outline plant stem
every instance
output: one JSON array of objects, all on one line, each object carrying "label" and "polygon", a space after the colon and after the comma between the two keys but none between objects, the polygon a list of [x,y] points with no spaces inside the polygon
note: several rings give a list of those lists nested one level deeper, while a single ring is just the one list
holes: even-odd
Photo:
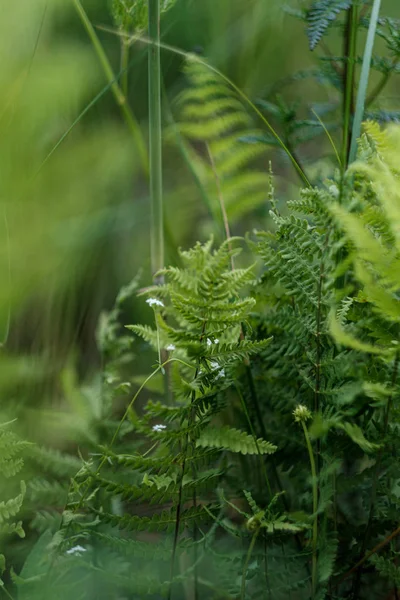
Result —
[{"label": "plant stem", "polygon": [[381,2],[381,0],[374,0],[364,53],[356,104],[356,108],[354,117],[349,158],[349,163],[352,163],[356,159],[357,143],[360,136],[362,119],[363,119],[368,83],[375,35],[378,21]]},{"label": "plant stem", "polygon": [[242,576],[241,593],[240,599],[243,600],[245,599],[246,577],[248,567],[255,544],[260,531],[259,527],[255,532],[253,536],[248,550],[243,568]]},{"label": "plant stem", "polygon": [[313,505],[313,513],[314,517],[312,537],[312,598],[315,598],[317,586],[317,553],[318,531],[318,520],[317,516],[318,504],[318,487],[316,467],[312,446],[306,425],[304,421],[301,421],[309,455],[311,469],[312,481]]},{"label": "plant stem", "polygon": [[346,60],[344,72],[344,96],[343,119],[343,130],[342,157],[341,163],[343,172],[348,164],[348,160],[350,149],[350,141],[351,119],[354,108],[354,89],[356,50],[357,42],[358,8],[354,3],[348,14],[348,18],[346,30],[345,49],[345,60]]},{"label": "plant stem", "polygon": [[[179,537],[181,511],[182,507],[183,487],[183,481],[185,474],[187,457],[190,443],[190,427],[195,422],[196,412],[195,414],[194,402],[196,397],[196,393],[194,390],[191,395],[191,408],[188,423],[188,428],[182,450],[182,463],[179,481],[179,487],[176,511],[176,517],[170,567],[170,581],[167,600],[171,600],[172,595],[173,581],[175,566],[176,555]],[[202,341],[204,337],[206,329],[206,322],[204,320],[199,340]],[[200,365],[198,362],[195,372],[193,381],[195,381],[198,375],[200,369]],[[197,590],[197,568],[195,574],[195,590]]]},{"label": "plant stem", "polygon": [[[365,106],[368,107],[373,103],[380,94],[389,81],[391,75],[391,71],[387,71],[382,77],[375,87],[368,96],[365,102]],[[395,62],[394,65],[395,67]]]},{"label": "plant stem", "polygon": [[386,537],[383,541],[378,544],[368,553],[361,559],[348,571],[341,577],[334,587],[336,587],[348,578],[352,574],[353,574],[355,570],[359,569],[369,558],[375,554],[384,547],[395,538],[400,535],[400,526]]},{"label": "plant stem", "polygon": [[129,53],[129,45],[125,39],[121,39],[121,89],[127,101],[128,99],[128,75]]},{"label": "plant stem", "polygon": [[149,19],[148,26],[150,39],[153,43],[149,46],[148,65],[149,87],[149,127],[150,185],[151,207],[151,265],[153,276],[164,267],[164,237],[163,214],[162,181],[162,139],[161,116],[161,75],[160,52],[160,0],[148,0],[148,13]]},{"label": "plant stem", "polygon": [[139,151],[142,167],[147,175],[148,171],[148,164],[147,151],[139,125],[129,107],[125,97],[118,83],[108,59],[93,27],[80,1],[81,0],[72,0],[80,18],[87,32],[98,57],[115,98],[122,111],[125,120],[131,132]]}]

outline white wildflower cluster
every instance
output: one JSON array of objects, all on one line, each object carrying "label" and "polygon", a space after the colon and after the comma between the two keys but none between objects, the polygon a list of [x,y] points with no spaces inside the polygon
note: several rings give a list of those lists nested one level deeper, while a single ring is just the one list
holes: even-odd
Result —
[{"label": "white wildflower cluster", "polygon": [[82,553],[87,551],[87,549],[80,545],[77,545],[66,551],[67,556],[68,555],[75,555],[80,556]]},{"label": "white wildflower cluster", "polygon": [[173,344],[169,344],[166,348],[167,351],[174,351],[176,348],[177,347]]},{"label": "white wildflower cluster", "polygon": [[160,432],[166,429],[166,425],[161,424],[157,424],[152,427],[152,430],[156,432]]},{"label": "white wildflower cluster", "polygon": [[339,188],[334,184],[333,184],[329,186],[329,192],[336,198],[338,198],[340,194]]},{"label": "white wildflower cluster", "polygon": [[[212,346],[213,343],[211,339],[209,338],[207,338],[207,345],[208,347]],[[219,339],[214,339],[214,344],[218,344],[219,343]]]},{"label": "white wildflower cluster", "polygon": [[150,307],[157,306],[164,307],[164,305],[162,301],[156,298],[148,298],[146,301],[147,305],[148,303]]}]

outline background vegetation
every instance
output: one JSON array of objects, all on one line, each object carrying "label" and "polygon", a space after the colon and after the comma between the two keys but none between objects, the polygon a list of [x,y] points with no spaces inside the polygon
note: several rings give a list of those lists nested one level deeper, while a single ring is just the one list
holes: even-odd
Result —
[{"label": "background vegetation", "polygon": [[[214,238],[216,248],[228,237],[250,234],[255,245],[232,259],[232,247],[223,246],[221,265],[210,265],[210,272],[225,276],[228,288],[205,293],[208,301],[241,302],[239,292],[252,297],[220,331],[216,317],[209,336],[226,344],[225,385],[213,367],[198,383],[199,370],[217,358],[180,331],[189,309],[175,299],[191,290],[167,271],[166,292],[150,290],[150,297],[174,304],[164,321],[156,305],[153,312],[137,292],[153,284],[150,250],[151,216],[148,170],[148,42],[139,38],[127,49],[121,31],[147,33],[146,17],[127,22],[123,2],[82,2],[114,75],[108,73],[85,25],[80,2],[65,0],[22,0],[6,5],[0,24],[0,111],[0,230],[0,336],[2,340],[0,362],[1,423],[14,422],[4,430],[4,449],[15,443],[14,434],[23,440],[10,458],[5,451],[3,475],[21,452],[26,456],[23,475],[28,491],[8,476],[1,490],[5,501],[13,496],[17,503],[7,509],[11,516],[20,509],[26,537],[4,537],[7,566],[4,593],[20,598],[46,598],[55,581],[44,582],[37,559],[52,542],[41,534],[58,530],[63,509],[82,509],[97,485],[113,491],[86,471],[89,459],[105,451],[131,396],[149,374],[161,342],[148,330],[137,330],[144,342],[120,326],[133,323],[152,326],[156,317],[163,348],[181,342],[181,361],[193,360],[197,372],[190,386],[185,365],[170,369],[176,399],[215,389],[237,400],[232,410],[208,400],[222,427],[238,427],[250,437],[242,440],[248,454],[284,447],[278,461],[283,482],[273,481],[268,503],[253,490],[265,488],[263,467],[256,461],[249,463],[257,481],[248,481],[249,496],[233,502],[231,521],[250,522],[249,504],[258,520],[256,528],[286,526],[294,536],[289,545],[278,540],[272,551],[272,566],[284,552],[303,554],[293,571],[294,589],[281,588],[282,566],[268,591],[257,579],[259,565],[247,551],[254,538],[254,555],[259,561],[256,537],[239,544],[229,567],[222,557],[227,548],[218,548],[220,562],[212,576],[214,588],[206,594],[176,580],[176,597],[293,597],[367,597],[365,588],[373,584],[372,597],[385,597],[400,579],[396,561],[377,557],[375,565],[389,582],[353,579],[351,588],[326,588],[330,576],[319,575],[319,590],[310,588],[313,548],[303,544],[305,510],[311,511],[312,489],[302,490],[299,481],[310,476],[309,454],[302,440],[302,468],[289,478],[293,447],[287,433],[292,428],[294,441],[302,434],[302,425],[293,429],[293,390],[285,389],[281,381],[293,381],[301,400],[309,398],[303,388],[311,362],[333,361],[336,345],[326,331],[318,359],[289,344],[284,324],[290,302],[281,300],[290,268],[270,258],[280,243],[303,249],[304,240],[289,217],[290,204],[308,184],[328,190],[330,204],[345,196],[354,203],[343,176],[351,148],[342,140],[351,130],[371,3],[359,2],[360,25],[354,49],[354,80],[342,55],[351,52],[348,18],[350,2],[278,2],[274,0],[176,0],[161,17],[161,48],[165,265],[191,268],[177,250]],[[333,215],[326,208],[326,199],[305,197],[300,212],[310,209],[317,237],[309,242],[311,262],[324,247],[327,287],[315,297],[293,293],[292,300],[312,320],[309,302],[323,304],[319,322],[327,324],[334,303],[352,320],[352,341],[335,332],[343,347],[324,382],[326,397],[335,396],[337,380],[348,385],[341,393],[341,407],[357,395],[366,371],[370,377],[370,395],[382,409],[382,390],[397,369],[396,354],[389,347],[390,360],[371,367],[368,347],[356,347],[355,339],[368,343],[367,329],[382,346],[396,330],[397,313],[385,330],[369,323],[371,317],[346,304],[346,298],[369,283],[341,240],[345,231],[352,251],[361,235],[344,210]],[[379,23],[364,116],[381,124],[398,121],[400,35]],[[388,429],[358,431],[357,410],[336,422],[329,399],[324,407],[325,429],[314,423],[315,440],[331,429],[344,431],[357,446],[357,475],[365,497],[370,487],[361,479],[371,452]],[[156,376],[140,397],[136,417],[130,414],[117,452],[128,454],[130,426],[147,437],[155,420],[194,424],[193,414],[176,414],[169,417],[156,405],[142,418],[144,404],[162,395],[163,378]],[[88,583],[79,566],[60,583],[59,598],[81,593],[83,598],[138,598],[146,592],[126,589],[116,579],[106,588],[91,575]],[[395,520],[393,506],[381,510],[383,532],[365,514],[351,521],[358,543],[340,537],[340,553],[354,552],[342,563],[349,569]],[[218,445],[200,434],[198,448],[220,450],[201,481],[212,487],[212,478],[227,469],[224,438]],[[253,260],[252,251],[270,271],[255,292],[249,293],[245,270]],[[208,108],[207,86],[215,86],[235,129],[235,140],[227,137],[230,125]],[[291,503],[300,493],[297,523],[273,511],[282,484]],[[348,449],[339,434],[321,476],[331,481]],[[126,574],[115,556],[98,552],[97,565],[122,576]],[[232,92],[232,85],[200,63],[186,60],[186,53],[193,53],[223,73],[252,103]],[[164,546],[156,560],[143,553],[141,560],[168,579],[171,574],[160,562]],[[233,350],[233,341],[247,327],[254,336],[242,353]],[[399,19],[398,0],[383,0],[381,14]],[[102,502],[111,514],[123,516],[117,493]],[[379,147],[380,133],[370,130],[371,146],[362,146],[365,160]],[[322,534],[323,544],[336,550],[338,543],[329,524]],[[323,6],[314,26],[303,18],[312,5]],[[254,237],[255,229],[276,232],[273,243]],[[342,501],[356,513],[362,511],[344,490]],[[325,14],[339,16],[326,31],[320,28]],[[40,585],[25,588],[18,578],[29,580],[41,574]],[[96,520],[97,502],[87,505],[85,516]],[[197,278],[208,258],[189,257],[196,264]],[[231,496],[238,491],[228,476],[224,492]],[[145,588],[156,599],[172,590]],[[372,225],[385,232],[393,216]],[[172,437],[167,446],[177,461],[180,457]],[[348,256],[346,276],[334,271]],[[351,360],[355,371],[342,373],[343,361]],[[386,319],[389,308],[370,296]],[[202,407],[198,408],[199,428],[207,426]],[[117,81],[128,103],[118,105]],[[279,415],[285,398],[290,409],[282,420]],[[135,473],[124,482],[133,486],[141,482]],[[279,306],[280,316],[268,314],[268,305]],[[181,571],[189,568],[184,554],[178,558]],[[229,589],[232,566],[239,580]],[[196,297],[198,310],[205,310],[204,297]],[[254,381],[247,363],[254,354]],[[76,490],[69,483],[81,468]],[[233,259],[238,279],[228,276]],[[384,268],[375,255],[374,274]],[[367,201],[377,191],[362,188]],[[279,377],[272,366],[280,353]],[[291,367],[302,364],[302,380]],[[204,343],[204,330],[191,333]],[[71,539],[83,544],[78,528]],[[277,469],[268,462],[271,481]],[[395,135],[388,147],[398,151]],[[370,409],[358,405],[362,418]],[[224,155],[223,140],[233,155]],[[168,469],[157,476],[174,477]],[[179,484],[171,500],[183,492]],[[265,338],[275,337],[265,350]],[[370,540],[359,533],[366,527]],[[167,327],[180,329],[175,337]],[[242,588],[247,577],[251,591]],[[346,89],[349,94],[346,126]],[[151,499],[138,497],[143,506]]]}]

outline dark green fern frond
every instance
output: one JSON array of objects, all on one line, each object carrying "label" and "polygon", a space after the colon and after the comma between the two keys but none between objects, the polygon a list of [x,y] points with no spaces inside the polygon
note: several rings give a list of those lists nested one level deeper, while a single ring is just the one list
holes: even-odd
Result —
[{"label": "dark green fern frond", "polygon": [[310,49],[314,50],[330,25],[335,21],[340,13],[341,12],[350,8],[352,4],[352,0],[315,0],[312,4],[306,15],[306,20],[308,24],[307,34],[309,41]]}]

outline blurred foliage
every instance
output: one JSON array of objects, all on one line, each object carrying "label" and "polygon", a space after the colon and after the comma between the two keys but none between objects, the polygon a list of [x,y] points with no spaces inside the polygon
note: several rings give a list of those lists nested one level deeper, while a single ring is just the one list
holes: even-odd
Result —
[{"label": "blurred foliage", "polygon": [[[0,84],[0,275],[0,387],[3,422],[16,418],[15,431],[36,444],[29,448],[23,474],[27,483],[25,517],[29,524],[27,539],[9,545],[16,565],[21,565],[32,541],[52,522],[56,530],[71,478],[81,463],[75,456],[78,447],[86,459],[113,429],[115,415],[110,416],[111,398],[118,387],[114,409],[119,412],[128,397],[125,374],[135,351],[135,376],[127,383],[136,385],[148,366],[149,348],[142,342],[131,348],[119,329],[121,322],[149,322],[149,315],[131,292],[107,317],[119,289],[143,267],[142,285],[150,283],[148,182],[140,167],[137,151],[113,98],[91,44],[69,0],[20,0],[6,3],[0,24]],[[179,0],[163,3],[162,40],[172,46],[202,55],[244,91],[275,129],[315,183],[332,171],[332,148],[315,111],[337,144],[340,137],[342,38],[347,2],[336,2],[338,22],[325,15],[325,25],[309,40],[313,17],[309,2],[293,0],[288,7],[275,0]],[[168,263],[178,262],[177,248],[222,231],[214,173],[227,168],[223,161],[213,173],[205,151],[205,131],[185,137],[184,118],[192,109],[177,102],[189,93],[185,58],[166,50],[161,54],[164,79],[164,192]],[[282,208],[297,191],[299,182],[287,157],[248,107],[239,106],[245,127],[238,135],[245,166],[257,181],[257,199],[235,188],[235,178],[231,180],[232,201],[227,207],[232,233],[241,234],[255,226],[267,227],[269,182],[266,170],[271,159]],[[398,0],[386,0],[385,10],[390,17],[380,20],[368,115],[379,121],[399,120],[397,97],[399,47]],[[120,30],[145,30],[146,4],[133,2],[88,0],[83,3],[117,75],[121,69]],[[128,77],[128,100],[147,140],[147,46],[139,40],[131,48]],[[104,380],[98,372],[114,344],[125,344],[115,364],[109,364]],[[19,485],[4,485],[4,498],[17,497]],[[198,179],[204,183],[210,202],[206,203]],[[21,576],[32,576],[29,560]],[[199,165],[198,177],[193,177],[193,165]],[[193,160],[185,158],[182,143]],[[39,538],[39,548],[50,540]],[[309,41],[316,49],[309,53]]]}]

